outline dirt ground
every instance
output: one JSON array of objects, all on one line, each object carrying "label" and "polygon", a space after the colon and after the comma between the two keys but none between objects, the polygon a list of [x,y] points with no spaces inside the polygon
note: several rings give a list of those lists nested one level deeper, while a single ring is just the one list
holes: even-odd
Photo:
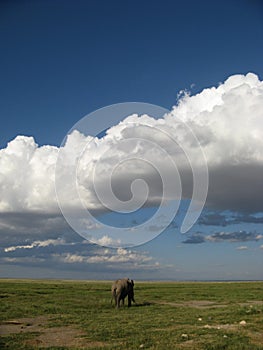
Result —
[{"label": "dirt ground", "polygon": [[[223,308],[228,306],[227,304],[217,303],[212,301],[204,300],[192,300],[194,301],[189,301],[182,303],[178,303],[162,301],[154,302],[153,303],[157,304],[168,305],[178,307],[191,307],[200,309],[205,308]],[[249,301],[245,303],[239,303],[240,306],[262,305],[263,305],[263,301]]]},{"label": "dirt ground", "polygon": [[17,333],[29,333],[36,332],[40,334],[35,337],[36,338],[25,341],[26,344],[42,348],[54,346],[62,346],[84,348],[92,347],[97,346],[102,346],[106,345],[102,342],[88,342],[84,337],[84,333],[76,328],[70,326],[62,327],[48,327],[48,322],[50,321],[50,317],[44,316],[39,316],[34,318],[24,318],[3,322],[0,326],[0,335],[3,336],[12,334]]}]

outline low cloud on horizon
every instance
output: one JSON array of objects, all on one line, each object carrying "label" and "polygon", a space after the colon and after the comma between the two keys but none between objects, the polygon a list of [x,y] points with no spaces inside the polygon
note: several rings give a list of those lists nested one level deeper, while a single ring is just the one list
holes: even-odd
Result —
[{"label": "low cloud on horizon", "polygon": [[188,244],[198,244],[208,242],[216,243],[221,242],[230,242],[232,243],[241,242],[258,241],[262,239],[263,239],[263,235],[259,233],[255,232],[239,231],[235,231],[233,232],[216,232],[210,235],[205,235],[201,233],[194,233],[187,238],[187,239],[183,241],[183,243]]}]

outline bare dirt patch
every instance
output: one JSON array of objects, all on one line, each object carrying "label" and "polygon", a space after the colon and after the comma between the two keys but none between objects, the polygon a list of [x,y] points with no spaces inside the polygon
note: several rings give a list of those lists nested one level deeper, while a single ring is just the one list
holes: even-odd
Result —
[{"label": "bare dirt patch", "polygon": [[241,327],[243,326],[241,326],[237,324],[225,324],[211,325],[207,325],[209,324],[205,325],[204,324],[203,328],[208,329],[226,330],[229,331],[237,331],[243,328]]},{"label": "bare dirt patch", "polygon": [[253,300],[252,301],[248,301],[243,303],[239,303],[240,306],[261,306],[263,305],[263,301]]},{"label": "bare dirt patch", "polygon": [[262,345],[263,343],[263,334],[261,332],[257,332],[249,331],[248,334],[251,340],[251,342],[257,345]]},{"label": "bare dirt patch", "polygon": [[103,347],[108,344],[101,342],[91,342],[87,341],[84,337],[85,333],[80,330],[76,328],[71,326],[55,327],[48,327],[48,323],[52,317],[43,316],[39,316],[34,318],[24,318],[13,320],[6,321],[0,324],[0,336],[7,336],[11,334],[24,333],[38,333],[33,339],[25,340],[25,344],[38,347],[39,348],[43,348],[55,346],[75,347],[82,348]]},{"label": "bare dirt patch", "polygon": [[8,335],[14,333],[36,332],[42,331],[43,327],[47,324],[50,318],[51,317],[43,316],[37,316],[39,317],[31,318],[24,318],[12,320],[5,321],[0,324],[0,335]]},{"label": "bare dirt patch", "polygon": [[[220,303],[212,301],[206,300],[190,300],[192,301],[187,301],[179,303],[174,302],[160,301],[154,301],[150,303],[154,304],[167,305],[177,307],[191,307],[200,309],[205,308],[222,308],[227,307],[230,305],[228,304]],[[238,305],[243,306],[259,306],[263,305],[263,301],[247,301],[249,302],[238,303]]]},{"label": "bare dirt patch", "polygon": [[194,340],[189,340],[185,341],[185,342],[178,345],[178,348],[183,349],[188,349],[186,348],[191,349],[195,348],[194,347]]},{"label": "bare dirt patch", "polygon": [[42,330],[41,334],[35,338],[26,341],[26,344],[41,347],[64,346],[71,347],[73,346],[84,347],[84,340],[80,338],[82,334],[81,332],[73,328],[69,327],[53,327],[48,329]]},{"label": "bare dirt patch", "polygon": [[212,301],[204,300],[195,300],[191,301],[187,301],[182,303],[168,302],[164,301],[158,302],[152,302],[156,304],[167,305],[177,307],[188,307],[201,308],[199,309],[206,308],[215,308],[226,307],[229,305],[225,304],[219,304]]}]

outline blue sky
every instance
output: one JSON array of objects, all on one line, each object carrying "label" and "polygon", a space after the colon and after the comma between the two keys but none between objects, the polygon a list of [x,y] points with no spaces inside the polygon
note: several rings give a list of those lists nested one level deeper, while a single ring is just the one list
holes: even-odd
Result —
[{"label": "blue sky", "polygon": [[[246,138],[245,127],[251,126],[251,135],[259,135],[263,124],[247,124],[245,111],[241,123],[229,121],[229,130],[239,130],[232,141],[231,135],[216,148],[207,150],[207,157],[212,159],[210,190],[205,208],[197,223],[184,236],[179,231],[185,207],[161,235],[140,247],[115,250],[83,243],[83,239],[62,221],[55,225],[57,215],[48,213],[53,204],[44,185],[39,192],[50,206],[45,208],[35,201],[20,206],[20,195],[30,198],[30,184],[23,180],[17,187],[11,176],[31,179],[23,165],[26,161],[19,163],[18,168],[8,173],[10,154],[18,154],[24,146],[26,150],[36,149],[33,141],[23,138],[31,135],[39,146],[58,147],[69,130],[84,116],[107,105],[133,101],[157,105],[171,111],[181,90],[188,90],[193,97],[206,88],[225,86],[226,106],[224,112],[235,115],[239,110],[230,109],[233,91],[223,83],[231,76],[252,72],[258,76],[259,81],[263,79],[263,6],[260,0],[203,1],[177,1],[13,1],[2,1],[0,5],[0,40],[1,44],[0,71],[0,100],[1,132],[0,147],[6,151],[7,144],[20,134],[22,138],[4,158],[0,172],[0,190],[6,201],[0,208],[1,277],[114,278],[124,274],[138,279],[262,279],[263,247],[262,199],[260,190],[262,163],[260,143],[238,143]],[[245,83],[254,89],[256,84],[251,76],[238,84],[233,79],[228,85],[240,84],[238,96],[244,94],[240,111],[246,110],[243,105],[251,94],[245,90]],[[213,155],[228,155],[236,150],[234,161],[238,159],[240,167],[237,172],[227,167],[230,158],[215,166]],[[252,101],[248,108],[262,122],[259,98],[257,102]],[[101,217],[121,226],[122,218],[102,212]],[[43,163],[49,164],[56,150],[52,148],[39,151],[46,154]],[[137,218],[129,217],[134,224],[156,207],[149,204],[150,209],[143,209]],[[221,127],[217,122],[221,116],[214,113],[215,126],[212,131],[219,139]],[[218,150],[223,143],[229,147],[221,154]],[[240,191],[248,181],[251,191]],[[189,112],[193,102],[185,101],[185,107]],[[39,154],[35,164],[42,159]],[[48,174],[43,173],[43,182]],[[230,188],[225,193],[221,188]],[[228,180],[237,176],[234,181]]]},{"label": "blue sky", "polygon": [[252,71],[262,76],[262,34],[263,30],[261,1],[177,1],[152,2],[148,1],[76,1],[50,1],[2,1],[0,19],[1,33],[1,116],[5,121],[5,127],[2,131],[1,143],[2,147],[17,134],[33,135],[39,144],[54,144],[59,145],[65,134],[75,122],[90,112],[113,103],[132,101],[152,103],[169,109],[175,104],[177,93],[182,89],[189,89],[194,84],[193,93],[200,91],[204,88],[216,85],[232,74]]}]

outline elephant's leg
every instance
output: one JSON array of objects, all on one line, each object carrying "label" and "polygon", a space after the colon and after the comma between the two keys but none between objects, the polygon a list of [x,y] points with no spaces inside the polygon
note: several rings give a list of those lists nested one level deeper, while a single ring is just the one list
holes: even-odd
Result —
[{"label": "elephant's leg", "polygon": [[119,308],[120,306],[121,296],[117,294],[116,297],[116,308]]},{"label": "elephant's leg", "polygon": [[128,307],[131,307],[131,298],[132,297],[128,296]]},{"label": "elephant's leg", "polygon": [[130,307],[133,300],[134,304],[135,303],[133,290],[129,292],[128,295],[128,307]]},{"label": "elephant's leg", "polygon": [[113,290],[112,293],[112,299],[114,300],[115,306],[116,308],[117,302],[116,290]]}]

